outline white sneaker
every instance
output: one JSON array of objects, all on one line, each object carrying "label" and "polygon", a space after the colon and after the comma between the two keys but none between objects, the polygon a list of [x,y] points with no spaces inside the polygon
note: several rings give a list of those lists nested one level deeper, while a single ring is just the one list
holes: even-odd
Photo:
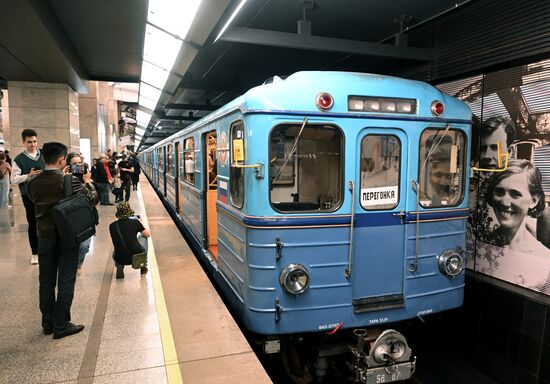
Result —
[{"label": "white sneaker", "polygon": [[31,257],[30,264],[33,265],[37,265],[39,263],[38,259],[38,255],[32,255]]}]

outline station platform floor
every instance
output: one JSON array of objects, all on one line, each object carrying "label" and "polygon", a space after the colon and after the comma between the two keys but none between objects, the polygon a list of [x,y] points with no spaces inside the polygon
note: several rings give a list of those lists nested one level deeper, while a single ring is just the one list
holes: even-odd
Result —
[{"label": "station platform floor", "polygon": [[272,383],[268,376],[168,214],[145,177],[141,177],[139,191],[132,191],[130,204],[152,233],[149,243],[149,272],[146,276],[126,265],[124,279],[115,279],[114,266],[111,258],[112,246],[107,226],[115,219],[115,206],[99,206],[100,224],[82,268],[78,273],[72,310],[72,322],[86,326],[82,333],[56,340],[42,334],[41,319],[38,303],[38,266],[29,264],[30,252],[25,228],[0,228],[0,266],[2,273],[0,280],[0,383],[59,383],[82,384],[125,383],[191,383]]}]

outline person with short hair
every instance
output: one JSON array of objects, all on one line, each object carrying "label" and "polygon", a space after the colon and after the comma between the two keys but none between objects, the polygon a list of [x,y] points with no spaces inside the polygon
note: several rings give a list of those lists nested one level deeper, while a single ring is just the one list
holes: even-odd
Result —
[{"label": "person with short hair", "polygon": [[127,156],[123,154],[122,160],[118,164],[118,168],[120,172],[120,176],[122,183],[122,190],[124,194],[124,200],[129,202],[131,191],[132,180],[131,178],[134,171],[133,164],[129,161]]},{"label": "person with short hair", "polygon": [[501,142],[501,152],[506,155],[516,136],[516,129],[514,124],[511,119],[501,116],[494,116],[484,121],[481,126],[480,161],[480,167],[483,168],[496,169],[498,166],[498,142]]},{"label": "person with short hair", "polygon": [[133,156],[130,156],[130,163],[131,163],[134,170],[131,176],[132,183],[134,192],[135,191],[137,191],[138,184],[139,182],[139,178],[141,173],[141,169],[139,161],[134,154]]},{"label": "person with short hair", "polygon": [[44,160],[42,159],[41,152],[38,148],[38,135],[36,131],[31,129],[24,129],[21,134],[22,141],[26,149],[15,157],[12,167],[11,181],[13,185],[18,185],[23,203],[26,213],[26,217],[28,224],[28,237],[31,250],[30,264],[34,265],[38,264],[38,242],[35,213],[35,209],[31,200],[28,196],[25,182],[31,177],[37,176],[41,173],[45,166]]},{"label": "person with short hair", "polygon": [[[60,238],[56,226],[53,211],[53,207],[60,201],[65,198],[64,183],[64,171],[66,167],[67,148],[64,144],[56,142],[49,142],[44,144],[43,149],[45,168],[40,174],[29,177],[26,183],[29,199],[35,204],[38,236],[39,278],[39,298],[43,332],[46,336],[53,333],[53,338],[57,339],[78,333],[84,329],[84,325],[76,325],[71,322],[70,308],[73,300],[78,260],[78,246],[68,247]],[[72,176],[72,187],[73,193],[82,193],[95,205],[99,199],[91,181],[91,175],[89,171],[82,176],[83,183],[76,177]]]},{"label": "person with short hair", "polygon": [[0,152],[0,208],[8,208],[10,183],[9,180],[11,173],[11,165],[7,162],[5,152]]},{"label": "person with short hair", "polygon": [[[116,205],[117,210],[116,214],[117,220],[110,224],[109,230],[114,247],[113,258],[116,268],[116,278],[120,279],[124,278],[124,274],[123,270],[125,265],[132,265],[132,255],[144,252],[147,255],[148,249],[147,238],[151,236],[149,229],[143,226],[140,215],[134,216],[135,213],[128,202],[124,201]],[[145,266],[140,269],[140,274],[146,274],[149,269]]]}]

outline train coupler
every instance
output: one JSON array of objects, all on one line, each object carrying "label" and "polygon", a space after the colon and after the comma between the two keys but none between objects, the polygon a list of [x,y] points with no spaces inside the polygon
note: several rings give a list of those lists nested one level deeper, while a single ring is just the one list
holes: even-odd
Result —
[{"label": "train coupler", "polygon": [[371,384],[390,383],[409,379],[415,371],[416,357],[412,356],[412,352],[404,336],[400,333],[394,330],[387,330],[383,332],[376,338],[369,338],[365,329],[359,329],[353,332],[357,338],[357,345],[349,347],[354,357],[353,365],[355,381],[357,383]]}]

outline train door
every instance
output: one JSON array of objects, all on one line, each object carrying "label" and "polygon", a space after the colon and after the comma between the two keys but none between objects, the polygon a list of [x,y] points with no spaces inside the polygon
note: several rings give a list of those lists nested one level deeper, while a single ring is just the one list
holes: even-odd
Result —
[{"label": "train door", "polygon": [[154,185],[158,187],[158,176],[159,148],[155,148],[153,151],[153,161],[151,165],[151,175],[153,182]]},{"label": "train door", "polygon": [[355,312],[365,312],[376,309],[399,307],[404,305],[403,288],[404,271],[406,252],[405,225],[400,222],[400,213],[406,210],[406,189],[407,151],[408,146],[407,137],[403,131],[396,129],[388,129],[366,128],[359,136],[357,151],[359,162],[355,184],[355,208],[356,218],[354,231],[352,272],[353,280],[353,303]]},{"label": "train door", "polygon": [[174,172],[175,180],[175,202],[176,212],[180,213],[180,202],[181,196],[180,179],[181,171],[180,173],[181,159],[181,143],[179,140],[175,142],[175,174]]},{"label": "train door", "polygon": [[204,144],[203,153],[203,171],[204,175],[206,196],[205,203],[205,216],[204,214],[206,234],[205,239],[206,243],[206,247],[216,260],[218,256],[218,235],[217,210],[216,206],[217,198],[217,188],[218,184],[217,177],[217,135],[216,131],[206,132],[203,142]]},{"label": "train door", "polygon": [[161,186],[163,194],[166,198],[167,192],[166,188],[166,184],[167,156],[167,146],[162,146],[162,153],[161,157],[162,161],[161,172],[160,176],[161,178]]}]

